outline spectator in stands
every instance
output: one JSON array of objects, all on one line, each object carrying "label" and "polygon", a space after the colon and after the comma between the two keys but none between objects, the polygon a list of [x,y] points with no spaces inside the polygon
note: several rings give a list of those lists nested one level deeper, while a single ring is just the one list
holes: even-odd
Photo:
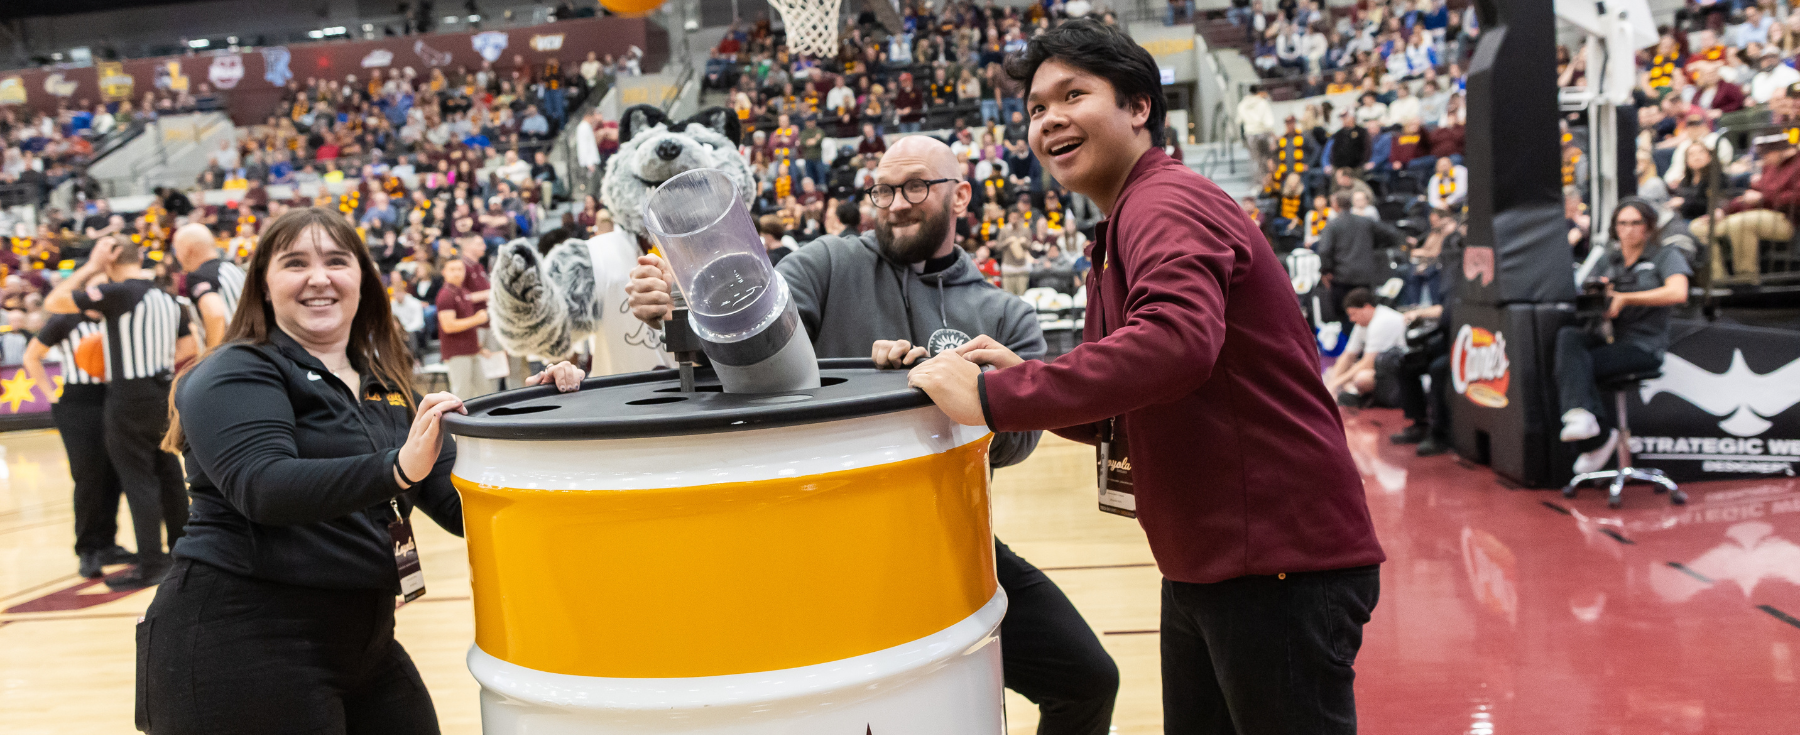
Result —
[{"label": "spectator in stands", "polygon": [[[1696,239],[1704,241],[1710,236],[1721,236],[1730,243],[1732,255],[1732,275],[1730,280],[1755,284],[1762,283],[1758,260],[1760,240],[1788,241],[1794,239],[1796,222],[1800,222],[1800,158],[1790,137],[1784,131],[1756,138],[1753,145],[1761,172],[1753,179],[1750,189],[1730,202],[1724,211],[1696,219],[1689,227]],[[1727,280],[1722,248],[1713,248],[1712,279],[1719,283]]]},{"label": "spectator in stands", "polygon": [[1761,7],[1753,3],[1743,4],[1743,22],[1731,28],[1728,37],[1729,44],[1743,50],[1753,44],[1762,44],[1768,42],[1770,30],[1775,27],[1775,20],[1764,13]]},{"label": "spectator in stands", "polygon": [[1422,119],[1422,106],[1419,99],[1413,96],[1409,84],[1399,84],[1396,89],[1396,98],[1387,104],[1387,115],[1384,121],[1389,126],[1400,125],[1409,120],[1415,120]]},{"label": "spectator in stands", "polygon": [[1365,195],[1369,201],[1374,201],[1374,193],[1368,184],[1358,179],[1356,175],[1359,171],[1360,167],[1341,167],[1334,170],[1329,194],[1335,197],[1336,194],[1346,192],[1359,192]]},{"label": "spectator in stands", "polygon": [[[1729,139],[1714,131],[1702,112],[1694,110],[1686,114],[1672,136],[1660,146],[1672,149],[1671,163],[1663,178],[1672,188],[1679,187],[1679,181],[1685,177],[1689,158],[1688,152],[1689,148],[1703,148],[1709,150],[1709,156],[1723,163],[1732,160],[1736,155]],[[1716,156],[1711,155],[1716,150]]]},{"label": "spectator in stands", "polygon": [[1743,108],[1745,100],[1742,90],[1735,84],[1721,80],[1718,64],[1699,64],[1696,69],[1690,102],[1696,107],[1706,111],[1707,116],[1714,119],[1725,113],[1734,112]]},{"label": "spectator in stands", "polygon": [[1241,127],[1254,162],[1258,167],[1272,155],[1274,136],[1277,131],[1276,120],[1270,100],[1270,94],[1266,88],[1256,88],[1253,93],[1242,98],[1237,105],[1237,119]]},{"label": "spectator in stands", "polygon": [[1389,166],[1392,170],[1399,171],[1407,169],[1416,159],[1429,154],[1429,140],[1423,132],[1421,122],[1416,116],[1403,121],[1401,130],[1395,135],[1389,155]]},{"label": "spectator in stands", "polygon": [[1792,85],[1800,82],[1800,72],[1783,62],[1783,54],[1781,49],[1771,45],[1763,49],[1758,60],[1757,72],[1752,76],[1749,83],[1750,99],[1753,104],[1761,105],[1768,104],[1776,95]]},{"label": "spectator in stands", "polygon": [[1306,234],[1303,227],[1305,216],[1308,211],[1306,193],[1302,175],[1293,171],[1284,178],[1275,203],[1275,208],[1269,219],[1269,235],[1277,253],[1284,255],[1302,243]]},{"label": "spectator in stands", "polygon": [[1380,102],[1378,93],[1372,91],[1367,91],[1360,96],[1358,105],[1355,110],[1357,123],[1366,125],[1370,123],[1384,124],[1388,116],[1387,106]]},{"label": "spectator in stands", "polygon": [[1459,212],[1463,207],[1468,195],[1468,176],[1467,169],[1454,163],[1450,157],[1445,156],[1436,158],[1435,171],[1427,185],[1428,202],[1432,209]]},{"label": "spectator in stands", "polygon": [[1368,131],[1356,124],[1354,110],[1346,108],[1340,115],[1340,127],[1331,137],[1324,156],[1326,163],[1335,175],[1340,171],[1355,172],[1368,160],[1370,139]]}]

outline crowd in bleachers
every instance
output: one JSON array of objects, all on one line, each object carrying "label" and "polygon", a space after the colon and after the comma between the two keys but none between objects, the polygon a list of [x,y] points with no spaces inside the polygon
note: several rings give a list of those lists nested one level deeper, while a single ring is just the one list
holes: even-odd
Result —
[{"label": "crowd in bleachers", "polygon": [[955,225],[962,243],[993,282],[1018,295],[1035,286],[1073,294],[1086,267],[1084,231],[1101,217],[1089,200],[1068,193],[1046,177],[1027,146],[1024,106],[1016,85],[1000,71],[1005,54],[1022,49],[1028,38],[1067,18],[1090,15],[1114,24],[1116,16],[1083,0],[1001,7],[989,0],[983,5],[963,1],[940,6],[910,1],[901,6],[902,30],[890,33],[867,12],[840,37],[838,54],[826,59],[791,54],[768,21],[731,28],[711,52],[703,82],[737,113],[742,127],[742,151],[754,170],[758,190],[753,209],[776,239],[798,245],[824,234],[872,228],[875,210],[859,196],[893,135],[921,133],[941,137],[963,161],[975,195],[968,214]]},{"label": "crowd in bleachers", "polygon": [[[1238,106],[1238,117],[1263,185],[1245,204],[1279,252],[1314,246],[1331,218],[1339,214],[1336,193],[1350,193],[1350,210],[1423,235],[1429,210],[1458,214],[1467,195],[1467,171],[1461,166],[1464,143],[1464,66],[1478,30],[1472,13],[1451,11],[1438,0],[1342,8],[1335,20],[1322,19],[1306,0],[1263,15],[1255,2],[1229,13],[1258,39],[1280,38],[1303,29],[1350,41],[1349,53],[1337,53],[1336,41],[1294,63],[1281,60],[1290,45],[1277,43],[1272,62],[1258,50],[1259,68],[1306,73],[1298,101],[1283,103],[1299,112],[1277,122],[1274,110],[1286,80],[1260,85]],[[1755,140],[1794,135],[1800,98],[1800,14],[1771,1],[1695,5],[1679,13],[1675,24],[1661,28],[1659,44],[1642,51],[1634,102],[1641,133],[1620,147],[1638,160],[1636,189],[1681,226],[1664,230],[1692,236],[1691,256],[1718,281],[1758,282],[1760,243],[1790,241],[1800,217],[1800,192],[1800,161],[1776,144],[1757,148]],[[1585,112],[1567,114],[1562,131],[1562,166],[1571,241],[1577,258],[1585,257],[1589,240],[1589,145]],[[1584,87],[1587,55],[1584,50],[1558,47],[1559,86]],[[1411,46],[1412,38],[1433,48],[1429,66],[1395,60]],[[1709,249],[1709,234],[1723,241]],[[1293,48],[1319,49],[1311,41]]]}]

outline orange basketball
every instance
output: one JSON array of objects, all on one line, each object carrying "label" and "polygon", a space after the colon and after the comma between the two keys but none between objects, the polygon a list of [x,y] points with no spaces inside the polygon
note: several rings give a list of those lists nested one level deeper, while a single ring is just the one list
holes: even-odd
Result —
[{"label": "orange basketball", "polygon": [[75,359],[76,367],[96,378],[104,380],[106,374],[105,337],[103,333],[96,333],[83,338],[77,346],[75,353]]}]

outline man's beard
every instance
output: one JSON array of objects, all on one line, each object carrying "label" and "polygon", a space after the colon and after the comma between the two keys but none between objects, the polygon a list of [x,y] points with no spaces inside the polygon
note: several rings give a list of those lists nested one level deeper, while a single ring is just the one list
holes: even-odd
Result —
[{"label": "man's beard", "polygon": [[877,217],[875,229],[876,238],[882,252],[891,259],[907,265],[923,262],[932,257],[945,241],[951,227],[950,204],[947,198],[942,206],[934,212],[925,213],[918,223],[915,233],[909,236],[897,238],[893,230],[893,225],[884,218]]}]

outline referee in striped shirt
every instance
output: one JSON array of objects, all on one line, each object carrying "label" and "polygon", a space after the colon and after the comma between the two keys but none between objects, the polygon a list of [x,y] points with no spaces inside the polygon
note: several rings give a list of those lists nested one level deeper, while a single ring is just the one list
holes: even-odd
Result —
[{"label": "referee in striped shirt", "polygon": [[[103,566],[132,563],[135,557],[116,544],[120,483],[105,449],[103,413],[106,387],[101,377],[89,374],[78,366],[75,357],[78,345],[87,337],[103,338],[104,325],[76,314],[51,315],[24,350],[23,368],[50,401],[52,417],[65,449],[74,486],[73,499],[76,546],[81,576],[92,579],[103,576]],[[59,392],[48,376],[43,362],[46,355],[53,355],[60,361],[63,386]]]},{"label": "referee in striped shirt", "polygon": [[191,223],[177,229],[172,239],[174,253],[182,269],[187,274],[185,294],[197,309],[205,350],[210,351],[222,341],[244,286],[245,274],[241,268],[221,257],[213,234],[205,224]]},{"label": "referee in striped shirt", "polygon": [[[134,589],[157,584],[171,563],[163,544],[162,529],[167,525],[170,547],[179,536],[187,514],[187,498],[177,457],[159,449],[167,425],[169,388],[175,364],[198,351],[182,308],[173,296],[154,287],[150,272],[142,268],[142,252],[135,244],[108,236],[97,241],[87,263],[58,285],[46,300],[45,310],[53,314],[99,313],[104,322],[107,393],[103,411],[105,445],[126,497],[137,541],[137,568],[108,581],[113,590]],[[88,283],[104,273],[109,282],[93,286]]]}]

